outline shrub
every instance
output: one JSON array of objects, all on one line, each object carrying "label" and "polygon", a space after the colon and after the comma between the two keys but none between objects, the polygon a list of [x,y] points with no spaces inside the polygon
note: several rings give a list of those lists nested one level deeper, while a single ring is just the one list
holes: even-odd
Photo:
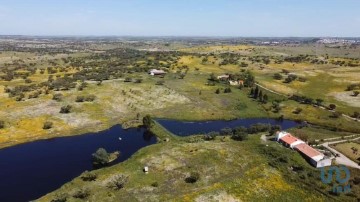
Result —
[{"label": "shrub", "polygon": [[75,101],[78,102],[84,102],[85,98],[84,96],[79,96],[81,95],[77,96]]},{"label": "shrub", "polygon": [[214,131],[210,132],[204,136],[204,140],[208,141],[215,140],[218,135],[219,137],[219,133]]},{"label": "shrub", "polygon": [[48,130],[46,129],[51,129],[53,127],[53,123],[49,121],[46,121],[43,126],[43,129]]},{"label": "shrub", "polygon": [[358,96],[360,92],[358,91],[353,91],[353,96],[356,97]]},{"label": "shrub", "polygon": [[60,113],[66,113],[64,114],[69,113],[72,111],[69,111],[73,108],[72,107],[71,105],[65,105],[67,106],[62,106],[60,110]]},{"label": "shrub", "polygon": [[55,93],[57,94],[54,94],[52,99],[57,101],[61,101],[63,97],[64,96],[60,93]]},{"label": "shrub", "polygon": [[215,92],[216,94],[220,94],[220,89],[218,88]]},{"label": "shrub", "polygon": [[329,104],[329,109],[332,110],[336,109],[336,105],[334,104]]},{"label": "shrub", "polygon": [[87,96],[83,99],[87,102],[91,102],[95,100],[96,98],[96,96],[94,95],[89,95]]},{"label": "shrub", "polygon": [[154,182],[150,185],[153,187],[158,187],[159,186],[158,182]]},{"label": "shrub", "polygon": [[96,152],[92,154],[92,163],[95,165],[103,166],[108,164],[110,156],[110,154],[103,148],[99,148]]},{"label": "shrub", "polygon": [[94,173],[87,171],[86,171],[81,175],[81,179],[84,181],[95,181],[97,179],[97,175]]},{"label": "shrub", "polygon": [[248,134],[245,132],[237,132],[239,133],[234,133],[231,137],[233,140],[240,141],[246,140],[248,138]]},{"label": "shrub", "polygon": [[107,187],[112,189],[115,190],[119,190],[123,188],[128,181],[128,176],[122,175],[121,174],[119,175],[114,176],[114,177],[107,185]]},{"label": "shrub", "polygon": [[191,172],[189,177],[185,178],[185,182],[188,183],[193,183],[197,182],[200,178],[200,174],[197,172]]},{"label": "shrub", "polygon": [[66,202],[67,201],[67,197],[69,197],[65,194],[56,194],[52,200],[50,201],[53,202]]},{"label": "shrub", "polygon": [[231,89],[232,88],[228,87],[224,89],[224,93],[231,93]]},{"label": "shrub", "polygon": [[88,197],[90,195],[90,191],[87,189],[78,189],[73,195],[74,198],[84,199]]},{"label": "shrub", "polygon": [[229,136],[233,134],[233,132],[231,128],[227,127],[222,129],[221,128],[220,135],[225,136]]},{"label": "shrub", "polygon": [[126,77],[124,81],[125,82],[131,82],[133,80],[129,77]]},{"label": "shrub", "polygon": [[273,78],[277,80],[280,80],[284,77],[279,73],[275,73],[273,76]]}]

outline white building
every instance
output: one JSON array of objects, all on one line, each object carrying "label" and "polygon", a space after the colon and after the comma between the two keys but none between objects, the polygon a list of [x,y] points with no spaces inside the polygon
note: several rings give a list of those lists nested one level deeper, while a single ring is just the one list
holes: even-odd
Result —
[{"label": "white building", "polygon": [[325,155],[310,146],[303,141],[291,135],[291,134],[284,131],[280,131],[282,132],[277,132],[276,138],[279,143],[281,143],[286,146],[296,150],[308,161],[316,168],[320,167],[331,166],[331,159],[326,157]]}]

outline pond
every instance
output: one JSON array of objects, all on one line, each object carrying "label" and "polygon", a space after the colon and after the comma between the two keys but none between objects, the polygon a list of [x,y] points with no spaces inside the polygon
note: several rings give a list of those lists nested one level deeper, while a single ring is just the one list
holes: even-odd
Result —
[{"label": "pond", "polygon": [[[78,176],[86,170],[92,170],[91,154],[101,147],[105,148],[109,152],[120,151],[121,155],[114,163],[122,162],[127,159],[134,153],[143,147],[156,143],[156,138],[140,128],[124,130],[119,124],[107,130],[97,133],[92,133],[79,136],[64,137],[37,141],[18,145],[0,150],[0,201],[3,202],[27,201],[36,199],[60,187],[67,182]],[[121,137],[121,142],[118,138]]]},{"label": "pond", "polygon": [[[122,162],[127,159],[138,150],[143,147],[156,143],[156,138],[141,128],[136,128],[124,130],[119,124],[107,130],[96,133],[91,133],[79,136],[63,137],[46,140],[42,140],[18,145],[0,150],[0,202],[6,202],[27,201],[36,199],[48,193],[57,189],[67,182],[78,176],[86,170],[92,170],[91,156],[98,148],[103,147],[109,152],[120,151],[121,155],[114,163]],[[271,119],[242,119],[227,121],[180,122],[180,121],[159,119],[158,122],[170,131],[180,136],[184,136],[213,131],[218,131],[225,127],[248,126],[257,123],[267,123],[275,125],[281,125],[283,130],[300,124],[288,120],[278,121]]]}]

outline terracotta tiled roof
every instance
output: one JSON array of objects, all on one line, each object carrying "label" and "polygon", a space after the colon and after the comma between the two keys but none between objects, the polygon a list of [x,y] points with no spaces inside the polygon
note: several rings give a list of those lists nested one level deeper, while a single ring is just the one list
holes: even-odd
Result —
[{"label": "terracotta tiled roof", "polygon": [[286,135],[279,139],[286,143],[290,145],[298,140],[297,138],[289,134]]},{"label": "terracotta tiled roof", "polygon": [[311,158],[319,155],[322,155],[322,153],[321,153],[310,146],[304,143],[301,144],[297,145],[296,144],[295,149],[297,149],[298,150],[305,155]]}]

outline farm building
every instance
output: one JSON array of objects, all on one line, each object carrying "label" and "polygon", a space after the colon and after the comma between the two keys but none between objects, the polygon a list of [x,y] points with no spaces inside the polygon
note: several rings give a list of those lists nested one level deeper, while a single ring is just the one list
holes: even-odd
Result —
[{"label": "farm building", "polygon": [[225,75],[227,74],[223,75],[217,76],[217,79],[220,80],[224,80],[224,81],[229,79],[229,75]]},{"label": "farm building", "polygon": [[153,69],[151,69],[150,71],[149,69],[149,74],[154,76],[155,75],[163,75],[167,73],[163,70]]},{"label": "farm building", "polygon": [[325,155],[310,146],[301,140],[284,131],[280,131],[282,132],[277,132],[277,138],[276,136],[277,141],[285,146],[298,151],[307,161],[315,167],[318,168],[320,167],[331,166],[331,159],[326,157]]},{"label": "farm building", "polygon": [[235,81],[231,80],[229,82],[230,85],[235,86],[243,85],[244,81],[242,80]]}]

